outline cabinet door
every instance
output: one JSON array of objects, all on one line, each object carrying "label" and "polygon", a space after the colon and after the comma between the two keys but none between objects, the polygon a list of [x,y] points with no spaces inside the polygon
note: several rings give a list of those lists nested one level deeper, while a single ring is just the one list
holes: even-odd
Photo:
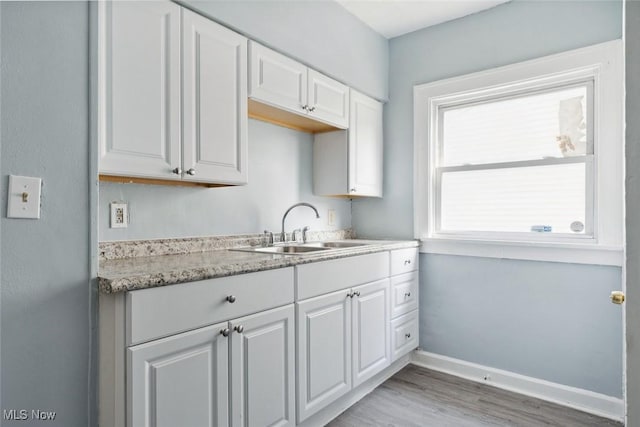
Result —
[{"label": "cabinet door", "polygon": [[127,404],[128,420],[127,425],[132,426],[170,427],[181,426],[208,426],[212,427],[228,425],[228,338],[221,335],[221,330],[227,327],[227,323],[222,323],[132,347],[127,350]]},{"label": "cabinet door", "polygon": [[231,337],[231,382],[232,410],[231,423],[233,427],[295,426],[295,393],[294,386],[295,364],[294,341],[295,337],[294,314],[294,305],[286,306],[231,321],[231,329],[242,327],[242,332],[233,331]]},{"label": "cabinet door", "polygon": [[99,2],[99,27],[100,35],[99,58],[99,138],[100,152],[99,171],[104,174],[171,179],[180,179],[179,175],[172,173],[173,169],[181,166],[180,150],[181,144],[180,115],[180,7],[172,2],[134,2]]},{"label": "cabinet door", "polygon": [[237,184],[245,184],[247,180],[247,39],[240,35],[188,10],[183,9],[183,71],[184,85],[183,89],[184,127],[184,179],[192,181]]},{"label": "cabinet door", "polygon": [[308,69],[308,105],[309,116],[329,123],[340,128],[347,128],[349,123],[349,88],[342,84],[314,70]]},{"label": "cabinet door", "polygon": [[383,129],[382,125],[383,115],[383,108],[381,103],[351,89],[351,98],[348,157],[349,161],[349,195],[382,197],[383,157]]},{"label": "cabinet door", "polygon": [[307,67],[285,56],[254,42],[250,40],[249,44],[250,56],[250,81],[249,96],[256,100],[300,114],[306,114],[307,98]]},{"label": "cabinet door", "polygon": [[353,337],[353,387],[356,387],[390,365],[390,342],[389,327],[390,283],[388,278],[352,289],[355,295],[352,301],[353,313],[352,331]]},{"label": "cabinet door", "polygon": [[297,304],[297,381],[298,424],[349,391],[351,386],[351,299],[348,295],[349,291],[345,290],[303,301]]}]

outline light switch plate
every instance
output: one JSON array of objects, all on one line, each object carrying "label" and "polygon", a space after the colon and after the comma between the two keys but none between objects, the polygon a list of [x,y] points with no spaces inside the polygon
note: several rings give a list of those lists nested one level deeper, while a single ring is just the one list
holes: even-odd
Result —
[{"label": "light switch plate", "polygon": [[15,218],[40,219],[40,203],[42,178],[9,175],[9,186],[8,197],[7,218]]}]

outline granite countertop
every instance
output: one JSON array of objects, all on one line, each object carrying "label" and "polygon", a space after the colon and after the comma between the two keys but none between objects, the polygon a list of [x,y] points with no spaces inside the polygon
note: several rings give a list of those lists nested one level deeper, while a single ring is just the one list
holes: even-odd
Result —
[{"label": "granite countertop", "polygon": [[121,259],[104,259],[100,262],[98,278],[100,291],[107,294],[129,291],[247,273],[365,254],[396,249],[418,247],[418,241],[364,240],[348,240],[352,242],[366,243],[362,246],[326,250],[298,255],[287,255],[237,251],[232,249],[224,249],[193,253],[155,256],[143,256]]}]

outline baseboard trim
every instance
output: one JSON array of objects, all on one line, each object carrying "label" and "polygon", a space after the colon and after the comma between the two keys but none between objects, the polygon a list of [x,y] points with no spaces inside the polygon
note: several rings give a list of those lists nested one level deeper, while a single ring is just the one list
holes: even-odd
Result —
[{"label": "baseboard trim", "polygon": [[424,351],[416,350],[412,356],[412,363],[416,365],[507,390],[555,403],[614,420],[624,422],[625,409],[623,400],[602,394],[518,374]]}]

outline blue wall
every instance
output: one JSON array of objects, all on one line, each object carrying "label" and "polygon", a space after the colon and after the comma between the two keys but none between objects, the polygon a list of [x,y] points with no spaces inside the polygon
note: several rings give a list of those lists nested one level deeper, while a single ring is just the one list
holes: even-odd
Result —
[{"label": "blue wall", "polygon": [[[622,319],[619,307],[612,307],[607,298],[608,292],[621,286],[621,268],[422,254],[421,259],[421,346],[424,350],[618,397],[622,397]],[[354,200],[352,221],[359,236],[413,238],[413,86],[620,38],[622,33],[622,4],[617,1],[516,1],[486,11],[390,40],[390,101],[385,107],[384,200]],[[561,332],[564,328],[571,333],[564,340]]]},{"label": "blue wall", "polygon": [[[2,354],[1,379],[2,409],[39,409],[58,412],[53,426],[84,427],[88,426],[89,401],[92,394],[89,383],[90,315],[89,178],[89,126],[88,122],[89,88],[88,6],[86,2],[0,2],[1,91],[0,96],[2,115],[0,124],[2,184],[1,253],[1,296]],[[6,219],[7,174],[43,177],[41,218],[37,220]],[[28,421],[2,421],[2,426],[27,425]]]},{"label": "blue wall", "polygon": [[219,0],[213,1],[185,0],[180,2],[244,34],[253,39],[269,46],[377,99],[384,100],[388,99],[388,41],[333,1],[301,0]]}]

